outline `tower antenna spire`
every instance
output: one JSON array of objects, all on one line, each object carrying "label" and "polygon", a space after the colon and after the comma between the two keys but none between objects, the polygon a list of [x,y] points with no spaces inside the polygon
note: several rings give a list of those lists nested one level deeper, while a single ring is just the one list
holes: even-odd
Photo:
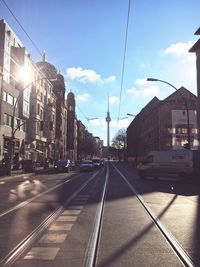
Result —
[{"label": "tower antenna spire", "polygon": [[105,119],[107,123],[107,149],[109,149],[110,145],[110,128],[109,123],[110,125],[111,119],[109,109],[109,94],[108,96],[108,106],[107,115]]}]

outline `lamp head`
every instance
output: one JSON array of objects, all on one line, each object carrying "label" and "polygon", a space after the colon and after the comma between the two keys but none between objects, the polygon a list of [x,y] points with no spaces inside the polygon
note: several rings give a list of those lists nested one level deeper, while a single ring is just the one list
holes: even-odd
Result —
[{"label": "lamp head", "polygon": [[147,81],[158,81],[158,79],[154,78],[147,78]]}]

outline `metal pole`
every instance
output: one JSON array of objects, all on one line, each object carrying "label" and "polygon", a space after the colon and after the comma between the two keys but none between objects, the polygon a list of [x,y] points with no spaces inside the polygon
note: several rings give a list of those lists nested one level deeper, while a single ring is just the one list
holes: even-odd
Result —
[{"label": "metal pole", "polygon": [[187,116],[187,133],[188,145],[188,149],[192,148],[191,147],[190,142],[190,131],[189,116],[189,111],[186,99],[185,98],[182,94],[175,86],[170,83],[166,81],[154,78],[147,78],[147,81],[157,81],[162,82],[169,85],[170,86],[176,90],[182,98],[184,102],[186,110]]}]

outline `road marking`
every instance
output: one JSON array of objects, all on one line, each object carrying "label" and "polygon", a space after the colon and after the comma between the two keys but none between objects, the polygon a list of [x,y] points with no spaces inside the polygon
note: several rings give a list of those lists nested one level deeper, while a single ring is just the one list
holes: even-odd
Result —
[{"label": "road marking", "polygon": [[61,215],[61,217],[60,215],[56,221],[63,222],[71,222],[69,221],[74,222],[75,222],[77,218],[77,216],[70,215],[64,216]]},{"label": "road marking", "polygon": [[85,207],[84,206],[74,205],[70,206],[69,205],[68,210],[81,210]]},{"label": "road marking", "polygon": [[39,243],[63,243],[65,240],[67,236],[67,234],[62,234],[54,233],[56,234],[48,233],[46,234],[44,234],[39,241]]},{"label": "road marking", "polygon": [[47,260],[54,260],[60,248],[49,248],[45,247],[47,248],[39,247],[33,247],[27,254],[24,258],[25,259],[30,259],[28,260],[32,259]]},{"label": "road marking", "polygon": [[75,200],[75,202],[74,200],[72,204],[75,205],[85,205],[87,201],[88,200]]},{"label": "road marking", "polygon": [[57,225],[56,224],[52,225],[49,229],[49,230],[56,231],[62,231],[62,230],[66,231],[70,231],[73,225],[74,224],[63,224]]},{"label": "road marking", "polygon": [[82,210],[77,210],[79,209],[75,210],[71,209],[72,210],[66,210],[61,214],[64,215],[79,215],[81,211]]}]

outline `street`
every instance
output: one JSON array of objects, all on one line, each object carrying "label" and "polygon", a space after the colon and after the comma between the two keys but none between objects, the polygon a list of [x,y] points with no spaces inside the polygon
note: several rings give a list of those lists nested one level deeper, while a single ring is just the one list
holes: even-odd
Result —
[{"label": "street", "polygon": [[99,169],[92,172],[79,172],[79,170],[67,173],[38,174],[31,176],[12,177],[8,179],[0,178],[0,235],[1,241],[0,252],[1,266],[38,266],[96,266],[100,267],[107,266],[200,266],[199,250],[200,244],[199,222],[200,218],[199,197],[199,183],[188,180],[182,181],[174,178],[148,179],[140,179],[133,167],[127,163],[109,162]]}]

